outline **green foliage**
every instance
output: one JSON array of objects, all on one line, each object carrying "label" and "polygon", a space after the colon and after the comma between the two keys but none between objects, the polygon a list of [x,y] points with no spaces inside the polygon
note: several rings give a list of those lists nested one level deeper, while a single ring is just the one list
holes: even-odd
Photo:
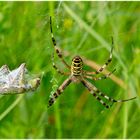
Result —
[{"label": "green foliage", "polygon": [[[18,67],[21,63],[25,62],[30,72],[36,74],[42,74],[42,79],[41,84],[38,90],[32,93],[27,93],[23,95],[18,95],[0,96],[0,138],[140,138],[140,122],[139,118],[140,114],[140,104],[139,100],[140,90],[140,50],[139,46],[140,28],[140,6],[138,2],[0,2],[0,50],[1,54],[0,59],[0,66],[7,64],[12,69]],[[111,70],[115,67],[118,71],[114,74],[120,79],[124,81],[121,87],[110,79],[96,82],[90,81],[102,91],[111,97],[118,99],[129,98],[137,95],[137,99],[132,101],[121,104],[114,104],[111,109],[107,110],[94,98],[89,93],[81,84],[76,85],[72,84],[65,90],[63,94],[51,108],[47,108],[49,96],[63,81],[66,77],[60,75],[52,68],[51,55],[54,50],[51,40],[49,25],[49,16],[52,15],[53,23],[53,30],[57,43],[65,55],[66,61],[70,64],[73,56],[77,54],[82,57],[102,65],[108,57],[111,46],[111,36],[113,36],[115,46],[113,54],[113,61],[108,69]],[[60,68],[65,69],[57,56],[55,54],[55,61]],[[84,68],[91,70],[88,66]]]}]

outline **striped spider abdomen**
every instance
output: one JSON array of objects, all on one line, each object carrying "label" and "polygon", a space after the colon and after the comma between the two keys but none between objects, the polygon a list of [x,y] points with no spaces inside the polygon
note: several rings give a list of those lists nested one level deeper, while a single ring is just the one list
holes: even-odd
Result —
[{"label": "striped spider abdomen", "polygon": [[75,76],[78,76],[82,74],[83,62],[82,58],[80,56],[76,56],[72,59],[71,70],[71,74]]}]

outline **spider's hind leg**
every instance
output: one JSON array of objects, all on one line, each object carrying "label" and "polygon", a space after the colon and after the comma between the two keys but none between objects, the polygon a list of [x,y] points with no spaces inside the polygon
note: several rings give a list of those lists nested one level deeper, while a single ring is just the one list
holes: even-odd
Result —
[{"label": "spider's hind leg", "polygon": [[136,97],[131,98],[123,100],[116,100],[112,98],[111,98],[108,96],[104,94],[89,82],[83,79],[81,82],[82,82],[82,83],[90,92],[99,102],[107,108],[110,108],[111,106],[112,105],[108,105],[99,97],[104,97],[106,99],[111,103],[120,102],[124,102],[132,100],[136,98]]},{"label": "spider's hind leg", "polygon": [[120,100],[116,100],[112,98],[111,98],[108,96],[99,91],[95,91],[98,93],[99,93],[99,95],[107,99],[107,100],[115,103],[116,102],[124,102],[132,100],[136,98],[137,97],[133,97],[128,99]]},{"label": "spider's hind leg", "polygon": [[111,106],[106,103],[99,97],[97,93],[94,89],[95,89],[93,85],[89,82],[84,79],[82,79],[81,82],[89,91],[101,104],[107,108],[107,109],[111,107]]}]

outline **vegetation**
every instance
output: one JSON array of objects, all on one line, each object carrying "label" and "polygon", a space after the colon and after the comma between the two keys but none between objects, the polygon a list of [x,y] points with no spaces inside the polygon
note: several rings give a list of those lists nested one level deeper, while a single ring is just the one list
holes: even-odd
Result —
[{"label": "vegetation", "polygon": [[[34,74],[42,74],[42,79],[41,84],[37,91],[19,95],[14,95],[0,96],[0,138],[140,138],[140,116],[140,104],[139,100],[140,90],[140,45],[139,41],[140,33],[140,6],[139,2],[60,2],[0,2],[0,66],[7,64],[12,69],[18,67],[21,63],[25,62],[29,71]],[[52,15],[54,33],[58,46],[61,48],[66,60],[70,65],[72,57],[77,54],[81,56],[87,64],[84,69],[92,70],[89,66],[97,70],[108,58],[111,47],[111,35],[114,39],[113,63],[107,68],[109,72],[115,68],[118,70],[109,79],[97,82],[91,81],[98,88],[109,96],[115,99],[126,99],[132,97],[137,96],[137,99],[124,103],[119,103],[115,104],[108,110],[103,107],[81,84],[71,84],[52,107],[48,109],[47,107],[50,94],[56,90],[56,89],[67,77],[59,75],[52,67],[51,56],[54,50],[51,38],[49,24],[49,16]],[[57,56],[55,54],[55,61],[60,68],[66,70]]]}]

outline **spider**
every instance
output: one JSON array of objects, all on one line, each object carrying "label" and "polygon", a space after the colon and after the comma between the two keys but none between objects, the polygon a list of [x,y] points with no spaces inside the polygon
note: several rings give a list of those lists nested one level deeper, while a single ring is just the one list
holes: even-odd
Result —
[{"label": "spider", "polygon": [[53,66],[56,70],[56,71],[62,75],[67,75],[69,76],[59,87],[56,91],[56,92],[52,94],[49,100],[49,102],[48,107],[52,106],[57,98],[58,98],[69,84],[73,82],[81,82],[88,90],[103,106],[107,108],[107,109],[111,107],[112,106],[108,104],[103,101],[102,98],[106,99],[107,100],[111,103],[120,102],[124,102],[135,99],[136,97],[131,98],[123,100],[116,100],[112,98],[111,98],[103,93],[92,84],[88,81],[87,80],[87,79],[91,79],[95,81],[98,80],[100,80],[108,78],[116,69],[115,69],[111,72],[104,76],[96,78],[95,75],[96,75],[102,72],[108,65],[112,60],[112,55],[114,43],[113,42],[113,36],[112,39],[112,47],[110,52],[110,56],[109,58],[103,66],[98,70],[94,72],[91,72],[83,70],[83,61],[81,57],[79,56],[75,56],[72,60],[71,66],[67,64],[67,63],[64,59],[62,54],[58,47],[57,47],[55,38],[54,37],[52,27],[52,21],[50,16],[50,28],[52,41],[54,48],[56,52],[56,53],[64,65],[68,68],[70,72],[66,73],[60,70],[59,69],[55,64],[54,61],[54,54],[53,52],[52,58]]}]

